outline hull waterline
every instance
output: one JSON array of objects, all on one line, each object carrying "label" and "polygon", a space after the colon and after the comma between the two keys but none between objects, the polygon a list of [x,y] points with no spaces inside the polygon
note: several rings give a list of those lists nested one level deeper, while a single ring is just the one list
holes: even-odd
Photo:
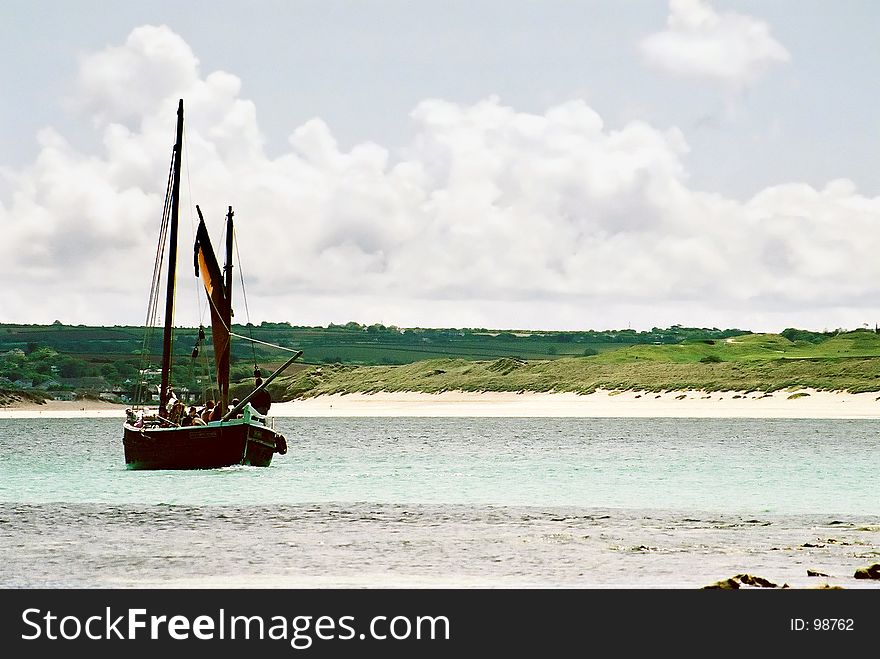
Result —
[{"label": "hull waterline", "polygon": [[163,428],[139,428],[125,423],[123,440],[126,466],[130,469],[210,469],[236,465],[269,466],[275,452],[286,453],[286,445],[282,436],[262,424],[236,420],[199,426]]}]

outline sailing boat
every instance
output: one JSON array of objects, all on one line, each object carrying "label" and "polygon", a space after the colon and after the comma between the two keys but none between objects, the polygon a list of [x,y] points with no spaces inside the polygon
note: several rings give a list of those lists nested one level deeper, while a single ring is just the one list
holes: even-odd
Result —
[{"label": "sailing boat", "polygon": [[158,409],[145,411],[138,419],[133,413],[123,425],[123,442],[126,465],[132,469],[206,469],[236,465],[269,466],[275,453],[286,454],[286,440],[250,402],[263,395],[267,385],[303,353],[298,351],[242,400],[229,410],[229,375],[231,351],[233,212],[230,205],[226,219],[226,266],[221,270],[212,247],[201,209],[197,206],[199,221],[194,248],[194,263],[197,276],[201,275],[210,306],[219,402],[222,418],[198,425],[180,425],[166,409],[173,396],[171,379],[174,305],[177,256],[179,201],[183,127],[183,99],[178,103],[176,135],[168,184],[151,298],[151,309],[158,306],[158,275],[164,254],[164,236],[169,240],[161,378]]}]

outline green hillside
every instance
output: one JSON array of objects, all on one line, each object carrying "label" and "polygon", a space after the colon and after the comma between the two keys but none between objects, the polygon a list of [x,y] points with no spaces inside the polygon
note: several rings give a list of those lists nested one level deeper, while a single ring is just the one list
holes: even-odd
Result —
[{"label": "green hillside", "polygon": [[[258,326],[234,326],[234,332],[262,343],[253,344],[240,338],[234,340],[232,375],[235,396],[249,392],[255,362],[267,374],[291,354],[268,344],[304,351],[304,359],[271,385],[275,400],[322,394],[362,391],[554,391],[589,392],[597,389],[678,390],[773,390],[800,387],[857,392],[880,390],[880,334],[865,329],[820,333],[789,328],[780,334],[755,334],[736,329],[674,327],[647,331],[617,330],[567,332],[467,329],[399,328],[351,323],[326,327],[295,327],[285,323],[263,323]],[[129,401],[144,368],[148,390],[155,390],[162,332],[155,330],[145,341],[143,328],[53,325],[0,325],[0,391],[45,393],[48,397],[107,394]],[[213,380],[209,345],[203,347],[197,360],[190,358],[198,328],[177,328],[172,383],[197,398],[209,396]]]},{"label": "green hillside", "polygon": [[792,341],[780,335],[753,335],[717,340],[696,341],[673,345],[632,346],[591,356],[562,358],[554,360],[522,360],[510,358],[480,361],[453,359],[430,360],[397,367],[356,367],[337,365],[306,369],[294,375],[280,378],[273,391],[277,400],[334,393],[393,391],[440,392],[450,390],[477,391],[547,391],[589,393],[598,389],[660,391],[693,389],[710,391],[729,390],[764,391],[806,387],[854,392],[880,391],[880,335],[864,330],[827,338],[822,342]]}]

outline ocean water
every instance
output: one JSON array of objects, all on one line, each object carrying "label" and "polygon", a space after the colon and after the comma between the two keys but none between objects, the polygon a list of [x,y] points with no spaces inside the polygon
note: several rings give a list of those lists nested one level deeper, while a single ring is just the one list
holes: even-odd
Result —
[{"label": "ocean water", "polygon": [[[359,418],[277,419],[291,449],[268,468],[239,467],[191,472],[142,472],[125,470],[119,421],[110,419],[0,419],[0,587],[326,586],[581,587],[697,587],[744,572],[797,587],[831,583],[855,588],[880,585],[853,579],[855,569],[880,561],[880,423],[871,420]],[[806,569],[822,571],[827,577],[807,577]]]}]

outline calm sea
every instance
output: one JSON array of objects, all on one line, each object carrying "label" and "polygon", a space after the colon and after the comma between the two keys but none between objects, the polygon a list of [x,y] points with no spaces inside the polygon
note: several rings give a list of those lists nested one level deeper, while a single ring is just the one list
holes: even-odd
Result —
[{"label": "calm sea", "polygon": [[[291,449],[268,468],[241,467],[193,472],[137,472],[125,470],[118,419],[0,419],[0,587],[282,586],[695,587],[745,572],[793,585],[838,584],[853,588],[878,585],[851,578],[855,569],[880,561],[880,423],[871,420],[356,418],[277,419]],[[807,577],[806,569],[819,570],[829,577]]]}]

